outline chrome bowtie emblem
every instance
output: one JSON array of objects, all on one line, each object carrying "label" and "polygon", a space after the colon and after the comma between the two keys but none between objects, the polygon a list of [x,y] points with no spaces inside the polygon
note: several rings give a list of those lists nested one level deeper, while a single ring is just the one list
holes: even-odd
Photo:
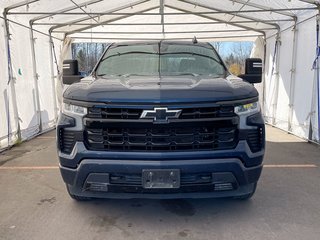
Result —
[{"label": "chrome bowtie emblem", "polygon": [[179,118],[180,114],[181,114],[181,110],[169,110],[166,108],[155,108],[152,110],[144,110],[142,113],[140,118],[147,119],[153,119],[153,122],[157,124],[169,123],[169,119],[175,119]]}]

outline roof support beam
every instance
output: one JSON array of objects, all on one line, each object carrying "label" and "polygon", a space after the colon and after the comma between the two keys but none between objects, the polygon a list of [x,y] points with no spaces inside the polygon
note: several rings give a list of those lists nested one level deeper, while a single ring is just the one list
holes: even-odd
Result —
[{"label": "roof support beam", "polygon": [[[229,32],[227,33],[234,32],[247,32],[250,30],[242,29],[235,29],[233,30],[214,30],[190,31],[178,31],[172,32],[174,31],[166,32],[165,31],[166,36],[168,34],[181,34],[200,33],[222,33]],[[75,34],[102,34],[106,35],[123,34],[135,34],[139,35],[140,34],[144,35],[157,34],[163,34],[162,31],[146,32],[137,31],[129,32],[99,32],[95,31],[91,32],[79,32]],[[267,29],[262,29],[265,30],[274,30],[274,28],[265,28]],[[66,32],[60,31],[55,31],[55,33],[64,33]]]},{"label": "roof support beam", "polygon": [[[53,32],[54,30],[62,27],[74,25],[76,24],[90,19],[89,17],[85,17],[85,18],[76,19],[76,20],[61,24],[57,24],[49,29],[49,32]],[[110,10],[106,12],[105,13],[106,16],[108,13],[112,13],[136,6],[150,1],[151,0],[139,0],[139,1],[125,5],[121,7]],[[98,15],[94,17],[104,16],[103,14],[102,15]],[[103,25],[100,23],[95,26]],[[89,25],[91,24],[87,24],[85,25]]]},{"label": "roof support beam", "polygon": [[[280,26],[278,24],[274,23],[266,23],[264,20],[255,18],[254,17],[250,17],[242,14],[237,13],[239,12],[233,11],[236,13],[227,13],[225,14],[229,14],[233,16],[237,16],[246,19],[256,22],[265,23],[265,24],[273,26],[279,30],[280,28]],[[219,13],[220,14],[225,12],[221,9],[216,8],[201,4],[197,4],[197,6],[211,10],[215,11],[215,13]],[[192,5],[196,4],[195,3],[189,0],[178,0],[181,2],[187,3]],[[232,22],[224,22],[227,23],[232,24]],[[249,29],[254,30],[256,30],[257,29],[251,28]],[[243,25],[241,26],[241,25],[238,27],[244,27]],[[202,14],[201,16],[203,16]]]},{"label": "roof support beam", "polygon": [[[73,31],[68,32],[67,35],[68,35],[79,32],[89,29],[90,29],[95,26],[101,26],[106,25],[115,21],[120,20],[128,17],[126,16],[122,16],[109,20],[102,22],[96,25],[89,24],[85,25],[88,27],[84,27]],[[153,10],[159,7],[154,7],[152,8],[151,8],[143,10],[141,11],[148,11]]]},{"label": "roof support beam", "polygon": [[[65,8],[60,10],[60,12],[68,12],[79,8],[80,7],[88,6],[92,4],[94,4],[102,1],[104,0],[90,0],[92,1],[88,1],[81,4],[77,4],[80,6],[78,7],[79,6],[74,6]],[[37,21],[50,17],[55,16],[54,14],[47,14],[31,19],[31,22],[34,23]]]},{"label": "roof support beam", "polygon": [[[245,26],[246,25],[240,24],[239,24],[232,22],[223,21],[219,19],[213,17],[200,14],[196,13],[192,13],[199,16],[209,19],[220,22],[234,26],[249,30],[261,33],[262,34],[265,36],[265,32],[260,30]],[[206,6],[207,5],[200,5],[198,4],[197,6],[210,9],[211,10],[218,11],[221,9],[218,9]],[[186,3],[190,5],[194,5],[195,4],[189,1],[180,1]],[[276,24],[271,24],[269,25],[274,26],[278,29],[279,29],[279,26]],[[249,18],[248,17],[244,19],[254,20],[255,22],[255,19]],[[185,11],[182,9],[178,9],[176,10]],[[172,6],[168,6],[171,7],[172,9]]]},{"label": "roof support beam", "polygon": [[[3,17],[0,17],[1,18],[3,18],[5,22],[5,27],[7,34],[8,39],[10,40],[10,34],[11,36],[9,29],[9,22],[13,23],[22,27],[30,29],[30,27],[15,21],[8,19],[7,16],[11,13],[8,11],[21,7],[40,1],[41,0],[26,0],[12,5],[11,5],[4,9],[3,13]],[[37,30],[32,30],[40,34],[44,35],[49,36],[49,35],[41,31]],[[53,37],[58,40],[63,40],[58,38],[57,38]]]},{"label": "roof support beam", "polygon": [[311,4],[318,6],[320,6],[320,2],[315,0],[299,0],[299,1]]},{"label": "roof support beam", "polygon": [[228,0],[236,3],[242,4],[256,8],[262,10],[271,10],[271,11],[281,15],[287,16],[292,18],[294,22],[296,15],[292,13],[283,11],[284,12],[280,12],[276,11],[276,9],[268,7],[255,3],[247,1],[241,0]]},{"label": "roof support beam", "polygon": [[98,22],[93,16],[83,9],[84,8],[75,2],[76,1],[70,0],[72,3],[84,13],[89,16],[89,18],[96,22],[97,24]]},{"label": "roof support beam", "polygon": [[[265,35],[265,32],[255,29],[239,24],[238,24],[231,22],[224,21],[222,20],[204,15],[199,14],[194,12],[193,14],[197,15],[201,17],[202,17],[216,21],[226,24],[228,24],[232,26],[239,27],[243,29],[245,29],[251,31],[257,32],[262,34]],[[168,6],[168,7],[181,11],[186,11],[186,10],[178,8],[172,6]]]},{"label": "roof support beam", "polygon": [[[302,11],[311,10],[315,10],[319,9],[315,7],[311,7],[305,8],[306,7],[303,7],[299,8],[289,8],[291,9],[286,8],[282,8],[270,10],[271,9],[263,10],[265,9],[249,10],[244,10],[240,12],[242,13],[247,13],[268,12],[285,12],[289,10],[292,11]],[[44,14],[65,15],[87,15],[87,13],[83,13],[79,12],[74,13],[64,12],[66,13],[52,12],[11,12],[8,14],[15,15],[35,15]],[[197,13],[201,14],[236,14],[240,13],[237,11],[226,11],[222,10],[219,12],[210,11],[200,12]],[[122,15],[131,16],[135,15],[139,15],[143,16],[146,15],[148,16],[159,15],[159,13],[143,13],[145,12],[135,13],[124,12],[120,14]],[[93,12],[89,14],[100,16],[105,15],[120,15],[117,13],[108,13],[108,14],[101,12]],[[164,15],[188,15],[188,13],[164,13]],[[191,3],[194,4],[196,3]]]},{"label": "roof support beam", "polygon": [[162,30],[163,35],[165,31],[164,24],[164,0],[159,0],[160,2],[160,12],[161,18]]},{"label": "roof support beam", "polygon": [[[166,22],[165,25],[209,25],[220,24],[224,24],[226,23],[216,22],[183,22],[185,23],[179,22]],[[97,26],[101,25],[101,23],[99,24],[79,23],[66,24],[62,23],[52,23],[46,22],[48,23],[34,23],[34,25],[42,25],[53,26],[51,25],[60,26],[65,26],[69,25],[80,26],[89,26],[87,25]],[[125,26],[129,25],[130,26],[149,25],[163,25],[160,23],[131,23],[127,22],[129,23],[110,23],[107,25],[114,26]],[[268,20],[262,22],[264,23],[285,22],[290,22],[293,20],[289,19],[284,19],[280,20]],[[242,24],[245,23],[254,23],[257,21],[247,20],[245,21],[233,21],[232,23]]]},{"label": "roof support beam", "polygon": [[[88,37],[71,37],[74,39],[81,39],[85,40],[85,39],[89,40],[93,39],[98,40],[139,40],[146,40],[157,41],[164,40],[161,38],[148,38],[150,39],[142,38],[117,38],[109,37],[111,38],[101,37],[92,37],[94,38]],[[217,37],[210,36],[204,37],[197,37],[197,39],[222,39],[237,38],[241,37],[242,38],[247,38],[260,37],[264,35],[262,34],[255,34],[253,35],[236,35]],[[187,40],[191,38],[189,37],[183,37],[179,38],[166,38],[166,40]]]},{"label": "roof support beam", "polygon": [[8,15],[9,15],[9,11],[13,9],[15,9],[23,6],[27,6],[32,3],[34,3],[39,1],[41,0],[24,0],[26,1],[19,2],[15,4],[11,5],[10,6],[5,8],[5,10],[7,14]]},{"label": "roof support beam", "polygon": [[[238,11],[240,12],[247,4],[250,0],[246,0],[246,2],[242,5]],[[236,16],[237,15],[233,15],[229,20],[229,22],[233,20]]]}]

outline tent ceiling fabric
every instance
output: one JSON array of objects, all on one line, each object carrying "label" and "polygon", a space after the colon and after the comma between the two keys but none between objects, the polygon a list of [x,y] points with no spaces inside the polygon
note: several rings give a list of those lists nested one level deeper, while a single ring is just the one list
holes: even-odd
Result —
[{"label": "tent ceiling fabric", "polygon": [[92,0],[2,0],[0,4],[1,9],[9,8],[8,19],[13,20],[28,26],[31,20],[34,29],[48,33],[49,29],[54,36],[62,38],[66,35],[79,39],[115,40],[130,39],[179,39],[190,38],[196,35],[201,39],[214,40],[228,40],[233,39],[252,40],[261,35],[274,33],[279,29],[292,25],[297,17],[304,18],[317,14],[316,1],[310,0],[220,0],[120,0],[114,1]]}]

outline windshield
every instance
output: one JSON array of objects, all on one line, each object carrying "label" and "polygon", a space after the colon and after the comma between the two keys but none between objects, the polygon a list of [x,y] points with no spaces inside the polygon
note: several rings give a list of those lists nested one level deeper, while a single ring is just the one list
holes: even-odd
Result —
[{"label": "windshield", "polygon": [[204,75],[215,77],[223,76],[226,75],[226,69],[215,51],[209,46],[203,46],[183,44],[159,43],[155,43],[151,44],[120,45],[109,48],[103,57],[96,71],[96,76],[125,76],[136,75],[141,76],[145,75],[149,76],[156,75],[195,75],[193,76]]}]

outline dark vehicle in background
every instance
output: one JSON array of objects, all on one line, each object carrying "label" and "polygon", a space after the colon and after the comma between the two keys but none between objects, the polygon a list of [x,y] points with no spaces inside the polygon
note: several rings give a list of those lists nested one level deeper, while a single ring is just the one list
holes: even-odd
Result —
[{"label": "dark vehicle in background", "polygon": [[78,75],[77,62],[73,60],[64,61],[64,84],[71,84],[64,93],[64,102],[57,129],[57,141],[61,173],[71,197],[78,200],[84,200],[92,198],[180,198],[233,197],[248,200],[254,193],[261,173],[265,146],[265,128],[258,101],[258,93],[252,83],[261,82],[262,72],[262,63],[260,59],[248,59],[246,63],[246,74],[240,78],[230,74],[216,51],[209,43],[166,41],[158,42],[137,42],[115,43],[109,46],[89,77],[81,79]]}]

